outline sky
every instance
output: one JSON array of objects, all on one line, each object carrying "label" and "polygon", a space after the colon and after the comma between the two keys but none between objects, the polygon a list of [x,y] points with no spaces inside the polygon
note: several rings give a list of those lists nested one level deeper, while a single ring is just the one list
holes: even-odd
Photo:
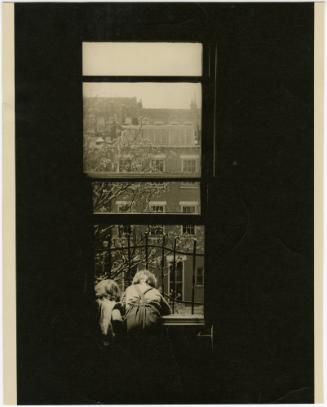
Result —
[{"label": "sky", "polygon": [[143,107],[146,108],[173,108],[189,109],[191,101],[195,99],[198,107],[201,107],[201,84],[197,83],[83,83],[83,96],[88,97],[92,97],[96,96],[101,97],[135,97],[138,99],[142,99]]}]

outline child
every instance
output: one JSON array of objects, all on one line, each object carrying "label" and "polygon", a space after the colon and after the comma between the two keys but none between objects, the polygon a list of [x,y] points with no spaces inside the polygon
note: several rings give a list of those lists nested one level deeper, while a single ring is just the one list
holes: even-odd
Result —
[{"label": "child", "polygon": [[104,346],[108,346],[121,329],[122,323],[122,307],[118,302],[120,299],[120,290],[118,284],[114,280],[106,279],[98,283],[95,287],[96,300],[98,313],[98,325]]},{"label": "child", "polygon": [[125,306],[126,311],[124,319],[127,335],[141,335],[158,332],[159,326],[160,328],[161,316],[171,314],[170,306],[156,287],[157,283],[155,275],[147,270],[141,270],[136,273],[130,286],[126,290],[122,301]]}]

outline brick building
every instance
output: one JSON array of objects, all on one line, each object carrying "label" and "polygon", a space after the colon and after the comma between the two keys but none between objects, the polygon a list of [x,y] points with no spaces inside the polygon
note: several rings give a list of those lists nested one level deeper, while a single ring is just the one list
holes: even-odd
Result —
[{"label": "brick building", "polygon": [[[100,183],[96,188],[94,211],[100,213],[151,213],[200,214],[200,183],[187,181],[187,177],[198,177],[201,172],[201,148],[200,111],[192,101],[189,109],[143,109],[142,104],[135,98],[86,98],[84,105],[84,158],[85,172],[91,175],[110,179],[110,183]],[[128,284],[136,270],[146,266],[146,257],[148,257],[147,267],[156,274],[159,284],[169,299],[173,295],[176,302],[175,312],[182,312],[189,307],[193,295],[198,311],[202,307],[204,286],[204,230],[202,226],[192,225],[113,225],[107,234],[100,232],[96,254],[96,274],[100,276],[110,269],[123,287]],[[114,182],[114,177],[125,177],[130,178],[148,176],[161,178],[160,182],[136,184],[132,182]],[[174,269],[174,256],[171,250],[177,237]],[[174,177],[186,178],[184,182],[173,182]],[[195,239],[197,249],[194,263],[193,254]],[[146,256],[144,246],[148,245],[148,252]],[[130,256],[126,262],[128,245]],[[142,245],[142,250],[133,248]],[[166,182],[161,180],[167,176]],[[166,249],[162,250],[163,244]]]}]

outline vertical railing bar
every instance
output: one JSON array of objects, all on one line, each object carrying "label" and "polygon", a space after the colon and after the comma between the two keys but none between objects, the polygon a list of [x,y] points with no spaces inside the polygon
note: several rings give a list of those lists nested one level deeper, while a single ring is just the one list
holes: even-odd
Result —
[{"label": "vertical railing bar", "polygon": [[173,267],[172,274],[173,284],[172,303],[172,311],[174,314],[175,306],[175,299],[176,281],[176,244],[177,240],[176,236],[174,240],[173,253]]},{"label": "vertical railing bar", "polygon": [[128,272],[127,283],[130,284],[131,272],[131,248],[130,244],[131,234],[129,230],[128,237]]},{"label": "vertical railing bar", "polygon": [[192,281],[192,304],[191,313],[193,316],[194,312],[194,308],[195,294],[195,278],[196,260],[196,247],[197,243],[196,239],[194,239],[193,246],[193,264]]},{"label": "vertical railing bar", "polygon": [[108,253],[108,277],[111,278],[112,266],[112,250],[111,252],[112,244],[112,236],[111,231],[109,235]]},{"label": "vertical railing bar", "polygon": [[146,264],[146,268],[147,270],[149,265],[148,262],[148,232],[145,232],[145,254]]},{"label": "vertical railing bar", "polygon": [[[121,274],[122,274],[123,279],[122,283],[123,291],[126,287],[126,267],[123,267]],[[120,256],[123,257],[124,251],[126,249],[122,249],[120,253]]]},{"label": "vertical railing bar", "polygon": [[[105,240],[102,243],[102,267],[101,265],[102,271],[102,275],[106,275],[105,274],[107,270],[106,268],[107,264],[108,247],[109,244],[110,243]],[[107,244],[108,242],[108,245]]]},{"label": "vertical railing bar", "polygon": [[102,275],[106,274],[105,273],[106,254],[106,250],[104,249],[103,248],[102,257]]},{"label": "vertical railing bar", "polygon": [[161,280],[162,292],[163,296],[165,292],[164,281],[164,269],[165,263],[164,259],[165,243],[165,238],[166,236],[164,232],[162,240],[162,251],[161,268]]}]

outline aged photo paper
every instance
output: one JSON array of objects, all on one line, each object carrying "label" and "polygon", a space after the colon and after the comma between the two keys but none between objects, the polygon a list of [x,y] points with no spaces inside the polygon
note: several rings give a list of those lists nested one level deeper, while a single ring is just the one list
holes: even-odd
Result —
[{"label": "aged photo paper", "polygon": [[[4,404],[28,404],[207,403],[211,404],[324,403],[325,395],[323,385],[323,109],[324,3],[271,6],[267,12],[263,4],[166,4],[104,4],[2,4],[3,55],[3,322]],[[289,73],[299,60],[303,63],[292,79]],[[313,182],[309,176],[311,164],[314,169]]]},{"label": "aged photo paper", "polygon": [[2,45],[3,53],[3,76],[2,80],[3,98],[3,192],[4,199],[3,204],[3,316],[3,399],[5,404],[17,404],[16,363],[16,291],[15,276],[16,272],[15,267],[15,202],[15,122],[14,75],[14,5],[8,3],[2,5],[2,19],[3,41]]}]

